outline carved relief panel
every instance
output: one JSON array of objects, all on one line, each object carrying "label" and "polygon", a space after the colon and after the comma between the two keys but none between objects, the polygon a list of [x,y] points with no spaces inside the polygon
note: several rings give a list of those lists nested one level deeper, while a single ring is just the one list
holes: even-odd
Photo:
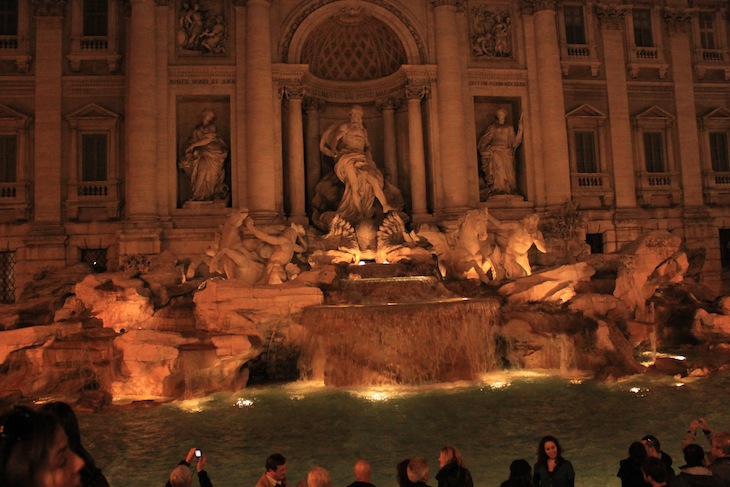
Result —
[{"label": "carved relief panel", "polygon": [[482,3],[470,3],[468,8],[469,30],[469,38],[472,59],[482,61],[500,59],[514,59],[515,47],[515,28],[513,24],[513,14],[511,8],[503,5]]},{"label": "carved relief panel", "polygon": [[232,15],[228,15],[227,0],[178,0],[176,4],[175,49],[178,56],[185,57],[223,57],[228,55],[230,50],[230,38],[233,28],[231,21]]}]

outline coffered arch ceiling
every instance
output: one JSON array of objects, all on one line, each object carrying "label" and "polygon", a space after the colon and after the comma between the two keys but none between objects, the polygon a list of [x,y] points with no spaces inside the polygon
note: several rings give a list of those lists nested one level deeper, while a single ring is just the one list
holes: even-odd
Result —
[{"label": "coffered arch ceiling", "polygon": [[307,12],[294,12],[294,20],[288,23],[280,47],[281,57],[291,64],[307,64],[311,73],[319,78],[331,81],[349,82],[366,81],[385,77],[394,73],[404,64],[425,64],[425,48],[411,20],[400,11],[379,0],[361,1],[324,1],[315,6],[310,6]]}]

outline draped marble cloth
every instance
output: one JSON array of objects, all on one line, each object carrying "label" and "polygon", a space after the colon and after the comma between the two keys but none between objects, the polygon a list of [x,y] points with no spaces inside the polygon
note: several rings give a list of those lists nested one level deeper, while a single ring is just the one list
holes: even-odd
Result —
[{"label": "draped marble cloth", "polygon": [[[366,218],[372,218],[375,214],[375,204],[376,198],[372,184],[374,180],[382,189],[384,185],[384,177],[374,162],[368,147],[363,150],[347,146],[339,148],[337,147],[342,137],[342,132],[348,124],[334,125],[327,129],[322,137],[321,150],[327,155],[335,159],[334,172],[338,179],[343,182],[345,188],[336,213],[346,220],[352,222],[356,222]],[[347,181],[346,172],[353,167],[358,175],[359,189],[357,193]]]},{"label": "draped marble cloth", "polygon": [[515,149],[521,144],[521,134],[517,135],[510,125],[495,123],[490,125],[479,142],[479,149],[482,155],[482,166],[487,178],[487,184],[493,193],[510,194],[514,192],[516,187],[516,174],[514,160]]},{"label": "draped marble cloth", "polygon": [[185,157],[191,169],[190,173],[192,194],[191,199],[198,201],[213,200],[221,191],[225,175],[224,164],[228,154],[228,147],[226,143],[217,133],[216,127],[213,123],[206,125],[200,124],[193,130],[187,146],[201,142],[190,154],[186,154]]}]

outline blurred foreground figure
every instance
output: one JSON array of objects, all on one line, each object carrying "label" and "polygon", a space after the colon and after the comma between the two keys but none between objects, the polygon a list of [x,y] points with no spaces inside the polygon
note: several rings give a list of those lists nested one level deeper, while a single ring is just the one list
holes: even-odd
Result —
[{"label": "blurred foreground figure", "polygon": [[81,487],[80,471],[84,465],[84,460],[71,450],[66,434],[54,416],[23,407],[16,407],[12,410],[0,416],[0,485],[4,487]]}]

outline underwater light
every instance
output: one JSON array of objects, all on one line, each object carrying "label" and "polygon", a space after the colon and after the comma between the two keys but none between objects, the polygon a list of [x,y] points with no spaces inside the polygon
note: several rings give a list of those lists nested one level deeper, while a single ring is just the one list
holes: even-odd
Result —
[{"label": "underwater light", "polygon": [[238,408],[251,407],[253,406],[253,401],[246,399],[242,398],[238,398],[235,404]]}]

